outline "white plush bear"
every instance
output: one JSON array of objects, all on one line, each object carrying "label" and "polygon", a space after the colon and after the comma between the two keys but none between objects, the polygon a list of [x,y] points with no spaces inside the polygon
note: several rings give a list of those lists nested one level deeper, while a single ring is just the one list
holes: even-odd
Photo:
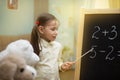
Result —
[{"label": "white plush bear", "polygon": [[12,42],[9,44],[8,45],[5,50],[4,49],[1,53],[0,51],[0,59],[4,58],[6,55],[13,53],[23,57],[26,61],[27,64],[30,65],[34,66],[39,60],[40,60],[38,56],[34,53],[33,48],[29,41],[27,40],[19,39],[21,40],[17,40],[13,42]]},{"label": "white plush bear", "polygon": [[37,74],[36,70],[31,66],[27,65],[25,60],[23,60],[25,59],[19,56],[14,54],[11,54],[6,56],[0,60],[0,80],[35,80],[35,78]]}]

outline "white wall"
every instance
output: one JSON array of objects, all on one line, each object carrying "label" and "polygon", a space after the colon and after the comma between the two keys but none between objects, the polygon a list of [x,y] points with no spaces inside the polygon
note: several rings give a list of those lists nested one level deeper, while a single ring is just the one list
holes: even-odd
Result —
[{"label": "white wall", "polygon": [[34,0],[18,0],[18,9],[16,10],[12,10],[7,8],[7,1],[9,0],[0,0],[0,35],[17,35],[26,34],[30,33],[33,26],[34,18]]}]

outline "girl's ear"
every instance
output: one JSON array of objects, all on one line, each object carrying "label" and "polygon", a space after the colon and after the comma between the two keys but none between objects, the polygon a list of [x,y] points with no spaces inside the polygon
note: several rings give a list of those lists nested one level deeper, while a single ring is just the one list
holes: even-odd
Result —
[{"label": "girl's ear", "polygon": [[41,34],[45,33],[43,31],[43,26],[39,26],[38,29]]}]

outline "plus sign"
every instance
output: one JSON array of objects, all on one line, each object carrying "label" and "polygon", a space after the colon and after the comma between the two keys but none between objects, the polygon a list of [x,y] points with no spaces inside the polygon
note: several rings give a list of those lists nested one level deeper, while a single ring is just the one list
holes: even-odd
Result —
[{"label": "plus sign", "polygon": [[105,30],[106,31],[102,31],[102,32],[104,35],[105,37],[108,32],[109,34],[109,32]]}]

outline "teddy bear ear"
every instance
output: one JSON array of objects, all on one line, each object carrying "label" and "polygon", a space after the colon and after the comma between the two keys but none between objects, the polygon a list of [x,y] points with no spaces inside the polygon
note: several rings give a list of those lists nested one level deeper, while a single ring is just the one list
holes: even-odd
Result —
[{"label": "teddy bear ear", "polygon": [[23,51],[24,51],[28,50],[29,46],[28,45],[24,47],[23,46]]}]

